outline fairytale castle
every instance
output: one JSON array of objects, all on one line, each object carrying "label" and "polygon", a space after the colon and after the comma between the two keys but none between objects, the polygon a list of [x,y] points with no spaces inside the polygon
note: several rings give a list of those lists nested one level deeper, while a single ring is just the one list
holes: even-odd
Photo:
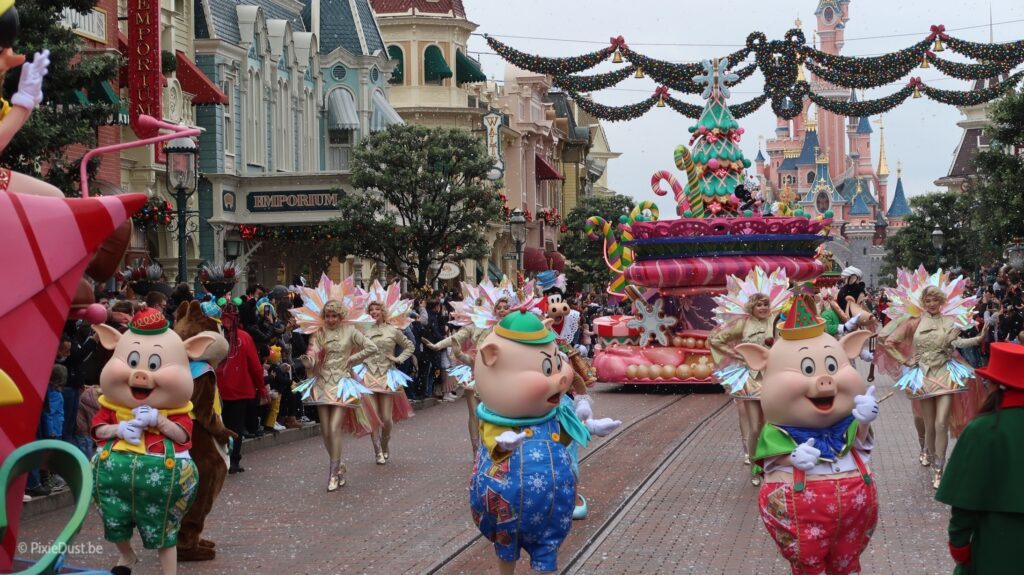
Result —
[{"label": "fairytale castle", "polygon": [[[890,171],[885,152],[884,127],[877,119],[879,151],[876,164],[872,154],[872,123],[868,117],[844,117],[820,108],[809,115],[809,100],[802,103],[805,112],[792,120],[777,118],[775,137],[768,140],[755,159],[757,173],[769,194],[776,200],[789,200],[814,216],[832,210],[834,218],[833,234],[836,238],[827,245],[839,263],[860,268],[868,285],[878,285],[886,238],[904,226],[904,217],[910,213],[898,166],[894,186],[890,188]],[[817,24],[815,38],[820,50],[830,54],[839,54],[844,44],[844,34],[849,15],[850,0],[820,0],[815,13]],[[815,92],[835,100],[856,101],[858,96],[854,91],[836,86],[811,74],[809,80]]]}]

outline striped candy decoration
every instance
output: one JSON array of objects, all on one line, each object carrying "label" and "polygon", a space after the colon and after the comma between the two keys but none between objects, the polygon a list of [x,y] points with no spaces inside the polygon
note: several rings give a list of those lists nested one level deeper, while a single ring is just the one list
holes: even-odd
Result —
[{"label": "striped candy decoration", "polygon": [[[143,193],[81,199],[70,199],[34,196],[0,192],[0,241],[5,246],[0,252],[0,266],[12,281],[5,282],[0,298],[0,368],[18,387],[22,400],[20,404],[0,407],[0,461],[5,460],[14,449],[35,439],[35,433],[54,357],[73,297],[90,259],[105,238],[144,204],[147,198]],[[0,571],[11,564],[25,480],[23,475],[7,492],[8,528],[0,555]]]},{"label": "striped candy decoration", "polygon": [[677,168],[686,173],[688,180],[687,196],[683,198],[680,193],[676,195],[678,215],[683,216],[688,209],[691,213],[691,217],[700,218],[704,217],[705,213],[703,200],[699,185],[699,179],[689,150],[684,145],[678,145],[674,152],[674,158]]}]

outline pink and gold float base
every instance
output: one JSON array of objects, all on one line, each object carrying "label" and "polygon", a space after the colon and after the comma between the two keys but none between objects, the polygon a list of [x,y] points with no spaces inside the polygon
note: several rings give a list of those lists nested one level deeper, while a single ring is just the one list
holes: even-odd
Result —
[{"label": "pink and gold float base", "polygon": [[712,375],[713,367],[710,351],[707,347],[707,332],[693,330],[678,333],[671,338],[671,346],[648,346],[611,344],[596,353],[593,362],[599,381],[610,383],[649,384],[718,384]]}]

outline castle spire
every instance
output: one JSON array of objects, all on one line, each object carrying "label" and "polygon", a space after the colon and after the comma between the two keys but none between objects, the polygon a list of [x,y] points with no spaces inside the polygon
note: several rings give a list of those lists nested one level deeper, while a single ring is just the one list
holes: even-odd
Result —
[{"label": "castle spire", "polygon": [[884,177],[888,176],[890,172],[887,160],[884,136],[884,127],[881,115],[877,121],[880,132],[880,139],[879,146],[880,150],[879,155],[879,162],[877,172],[878,177]]}]

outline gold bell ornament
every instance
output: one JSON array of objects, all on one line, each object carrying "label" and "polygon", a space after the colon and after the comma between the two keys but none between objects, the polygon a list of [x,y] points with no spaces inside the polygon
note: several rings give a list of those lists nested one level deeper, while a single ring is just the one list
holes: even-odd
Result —
[{"label": "gold bell ornament", "polygon": [[925,55],[922,55],[922,60],[920,66],[920,68],[929,68],[931,67],[928,60],[927,54],[923,54]]},{"label": "gold bell ornament", "polygon": [[620,51],[617,48],[613,56],[613,63],[617,64],[621,64],[623,62],[623,58]]},{"label": "gold bell ornament", "polygon": [[638,67],[637,66],[636,72],[634,78],[639,79],[645,78],[645,75],[642,68]]},{"label": "gold bell ornament", "polygon": [[917,86],[915,86],[913,90],[912,98],[921,98],[922,96],[921,92]]},{"label": "gold bell ornament", "polygon": [[941,37],[937,36],[936,36],[934,45],[933,50],[935,52],[939,52],[944,51],[944,47],[942,43]]},{"label": "gold bell ornament", "polygon": [[662,108],[666,106],[665,102],[663,97],[659,96],[659,99],[656,105],[656,107]]}]

